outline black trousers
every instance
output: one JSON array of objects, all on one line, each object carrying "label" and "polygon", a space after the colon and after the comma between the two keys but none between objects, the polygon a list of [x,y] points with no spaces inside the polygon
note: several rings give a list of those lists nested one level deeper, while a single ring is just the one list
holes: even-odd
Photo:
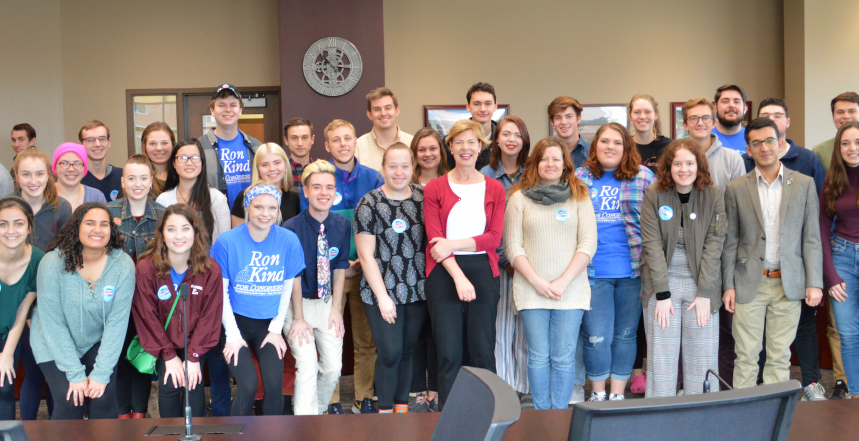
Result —
[{"label": "black trousers", "polygon": [[427,306],[425,301],[396,306],[397,317],[393,325],[387,322],[382,318],[378,305],[363,304],[376,347],[377,355],[374,375],[376,392],[380,409],[385,410],[392,409],[394,404],[408,404],[409,394],[413,372],[413,351],[424,324],[427,314]]},{"label": "black trousers", "polygon": [[425,322],[415,346],[413,353],[413,371],[411,392],[418,393],[429,391],[438,392],[438,358],[437,347],[432,334],[432,326],[430,317],[427,315]]},{"label": "black trousers", "polygon": [[[116,369],[115,366],[103,394],[99,399],[85,398],[85,406],[78,406],[74,406],[74,397],[66,398],[70,383],[65,372],[59,370],[55,362],[51,361],[39,364],[54,397],[55,407],[51,420],[83,419],[84,413],[84,407],[89,407],[89,419],[117,419],[119,414],[116,399]],[[84,366],[87,377],[93,369],[100,345],[98,342],[79,359]]]},{"label": "black trousers", "polygon": [[[496,373],[495,347],[496,333],[495,325],[500,293],[499,278],[493,276],[486,254],[462,255],[453,257],[464,274],[474,287],[476,294],[476,299],[470,302],[464,302],[459,299],[454,281],[442,264],[436,266],[425,282],[429,313],[438,350],[439,366],[439,407],[443,408],[459,370],[463,364],[463,353],[467,345],[471,366],[486,369]],[[467,343],[463,339],[467,332]]]},{"label": "black trousers", "polygon": [[[735,350],[735,341],[732,335],[732,329],[733,313],[727,311],[723,304],[719,311],[719,354],[718,359],[719,371],[719,375],[728,385],[733,386],[733,374],[735,361],[737,357]],[[761,363],[760,375],[762,375],[763,369],[763,363]]]},{"label": "black trousers", "polygon": [[643,369],[643,360],[646,355],[646,337],[644,327],[645,318],[644,320],[643,314],[640,319],[637,331],[636,342],[636,347],[637,351],[633,366],[633,369]]},{"label": "black trousers", "polygon": [[[184,417],[184,404],[182,392],[185,388],[178,388],[174,387],[172,378],[168,378],[166,385],[165,381],[166,364],[162,357],[159,357],[156,362],[156,369],[158,381],[160,418]],[[189,395],[192,416],[197,417],[206,417],[205,396],[205,390],[202,380],[194,389],[190,390]],[[184,364],[185,356],[184,349],[176,349],[177,356]],[[202,353],[199,360],[201,373],[204,366],[205,359]]]},{"label": "black trousers", "polygon": [[256,393],[258,380],[256,368],[251,356],[252,349],[259,363],[259,369],[265,393],[263,401],[263,411],[265,415],[281,415],[283,410],[283,359],[279,357],[274,345],[268,344],[261,348],[260,347],[267,334],[271,319],[254,319],[234,314],[240,332],[249,347],[242,347],[239,352],[238,366],[228,360],[228,366],[237,383],[237,393],[232,403],[231,416],[248,416],[253,415],[254,398]]},{"label": "black trousers", "polygon": [[[802,299],[801,304],[801,313],[793,346],[800,364],[802,379],[801,383],[804,388],[812,383],[819,382],[822,377],[819,364],[819,347],[816,323],[816,319],[817,307],[808,306],[806,302]],[[759,360],[759,378],[761,378],[766,358],[766,346],[764,343]]]},{"label": "black trousers", "polygon": [[[0,420],[15,420],[16,413],[15,400],[15,379],[8,379],[4,378],[3,383],[0,387]],[[14,348],[13,355],[13,368],[17,370],[21,345],[19,344]],[[0,351],[4,350],[7,340],[7,335],[0,339]]]},{"label": "black trousers", "polygon": [[122,350],[116,367],[117,373],[116,395],[120,415],[128,414],[132,412],[145,414],[147,412],[151,389],[152,375],[141,373],[133,366],[129,363],[125,357],[128,347],[133,339],[137,334],[133,319],[129,321],[128,328]]}]

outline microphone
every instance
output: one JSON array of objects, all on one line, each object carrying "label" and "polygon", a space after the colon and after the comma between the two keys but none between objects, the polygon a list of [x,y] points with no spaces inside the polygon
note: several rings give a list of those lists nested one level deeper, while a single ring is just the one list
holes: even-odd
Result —
[{"label": "microphone", "polygon": [[189,398],[189,391],[190,393],[188,374],[188,347],[187,324],[187,312],[188,284],[183,282],[180,286],[179,294],[183,300],[183,310],[182,319],[184,331],[184,348],[185,358],[184,362],[185,392],[185,428],[186,434],[179,437],[179,441],[197,441],[201,440],[201,435],[193,433],[191,408]]},{"label": "microphone", "polygon": [[712,369],[708,369],[705,378],[703,385],[703,393],[710,393],[710,387],[709,376],[711,373],[726,387],[730,390],[734,390],[731,386],[714,371]]}]

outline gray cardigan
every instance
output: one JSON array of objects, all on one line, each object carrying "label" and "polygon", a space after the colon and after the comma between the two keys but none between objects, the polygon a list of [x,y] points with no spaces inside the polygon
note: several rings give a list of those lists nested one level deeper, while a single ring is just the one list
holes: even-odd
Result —
[{"label": "gray cardigan", "polygon": [[[676,190],[660,191],[656,181],[647,188],[642,208],[641,221],[642,243],[641,274],[642,283],[641,300],[645,307],[654,293],[670,291],[668,271],[677,245],[682,217],[688,258],[693,277],[697,284],[697,296],[710,298],[711,313],[717,313],[722,304],[721,275],[720,257],[727,228],[723,191],[714,184],[700,193],[693,187],[688,204],[681,204]],[[667,216],[669,209],[672,214]]]},{"label": "gray cardigan", "polygon": [[[220,191],[226,195],[227,191],[226,182],[224,177],[223,166],[218,156],[218,139],[213,130],[209,130],[206,134],[199,138],[206,160],[207,172],[207,181],[210,186]],[[254,155],[261,142],[255,138],[246,134],[239,129],[239,134],[243,137],[245,146],[248,150],[248,159],[249,163],[253,168],[254,160]]]},{"label": "gray cardigan", "polygon": [[59,250],[54,250],[46,254],[40,263],[37,279],[39,288],[37,305],[33,314],[31,329],[31,346],[37,363],[55,362],[58,369],[64,372],[71,383],[78,383],[88,378],[80,358],[97,343],[101,343],[94,367],[88,376],[100,383],[107,385],[120,355],[128,325],[132,298],[135,287],[135,269],[133,261],[120,247],[111,251],[103,272],[94,290],[90,289],[78,271],[67,273]]}]

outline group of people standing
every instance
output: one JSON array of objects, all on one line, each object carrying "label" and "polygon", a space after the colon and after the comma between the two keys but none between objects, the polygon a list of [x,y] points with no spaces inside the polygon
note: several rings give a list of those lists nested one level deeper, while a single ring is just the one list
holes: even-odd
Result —
[{"label": "group of people standing", "polygon": [[[209,107],[217,126],[199,139],[179,140],[165,123],[152,123],[142,134],[142,151],[119,168],[105,162],[111,136],[105,124],[91,120],[79,131],[80,143],[60,144],[52,157],[23,141],[13,167],[15,193],[0,199],[0,419],[15,419],[14,378],[19,359],[27,375],[21,394],[21,418],[34,417],[45,381],[52,418],[141,418],[145,417],[153,371],[158,378],[160,416],[182,416],[181,392],[188,391],[193,416],[206,415],[203,370],[209,369],[213,415],[339,414],[345,306],[349,304],[355,356],[355,413],[409,413],[409,393],[417,395],[411,412],[443,409],[461,365],[493,370],[522,395],[531,394],[536,409],[561,408],[582,399],[585,374],[592,382],[591,400],[623,400],[627,384],[649,398],[700,393],[707,369],[716,369],[737,388],[787,380],[791,344],[798,346],[806,399],[822,398],[816,349],[799,349],[825,287],[832,299],[847,383],[859,384],[859,284],[857,280],[859,165],[859,94],[845,93],[833,100],[832,111],[838,131],[831,146],[817,156],[786,139],[788,105],[776,98],[762,101],[757,118],[742,127],[747,97],[736,84],[718,88],[714,102],[701,97],[683,105],[683,123],[691,136],[673,141],[661,135],[658,103],[648,94],[635,94],[628,106],[631,131],[616,122],[602,125],[589,143],[578,132],[583,106],[569,96],[557,97],[547,108],[555,134],[532,144],[524,121],[512,115],[495,122],[496,95],[492,85],[477,82],[465,95],[472,118],[456,122],[443,139],[432,127],[411,135],[399,130],[397,97],[384,86],[367,94],[367,115],[374,129],[359,138],[351,122],[335,119],[322,131],[330,161],[312,159],[313,125],[297,117],[284,125],[284,145],[263,143],[237,129],[243,105],[240,93],[228,83],[216,88]],[[132,353],[137,346],[152,357],[153,370],[144,369]],[[12,133],[24,131],[35,143],[35,131],[20,124]],[[831,153],[827,175],[818,156]],[[187,286],[187,305],[179,300],[181,286]],[[238,391],[231,397],[230,377]]]}]

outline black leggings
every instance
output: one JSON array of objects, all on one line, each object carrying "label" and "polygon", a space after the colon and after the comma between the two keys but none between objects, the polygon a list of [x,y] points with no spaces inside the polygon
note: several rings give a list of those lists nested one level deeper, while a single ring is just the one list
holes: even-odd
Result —
[{"label": "black leggings", "polygon": [[646,354],[646,336],[644,328],[645,318],[642,316],[639,321],[636,339],[636,346],[637,352],[634,360],[633,369],[643,369],[643,360]]},{"label": "black leggings", "polygon": [[383,319],[378,305],[369,305],[364,302],[364,308],[373,337],[376,344],[377,358],[375,365],[375,390],[379,400],[379,408],[383,410],[392,409],[394,404],[408,404],[413,371],[413,351],[427,315],[427,308],[425,300],[403,305],[396,305],[396,318],[394,324],[390,324]]},{"label": "black leggings", "polygon": [[258,380],[257,373],[250,351],[252,349],[259,363],[259,369],[265,393],[263,401],[263,411],[265,415],[281,415],[283,411],[283,359],[279,357],[274,345],[268,344],[259,348],[269,331],[270,319],[254,319],[234,314],[240,332],[248,347],[242,347],[238,354],[238,367],[233,360],[228,360],[228,366],[237,383],[237,393],[232,403],[231,416],[248,416],[253,415],[254,398],[256,393]]},{"label": "black leggings", "polygon": [[438,389],[438,358],[437,347],[432,334],[432,325],[429,315],[427,315],[424,325],[414,349],[413,354],[413,372],[411,392],[416,393],[420,393],[430,391],[436,392]]},{"label": "black leggings", "polygon": [[147,412],[151,389],[152,375],[140,373],[137,369],[128,362],[125,356],[130,343],[137,334],[134,321],[130,318],[123,347],[116,367],[117,373],[116,395],[120,415],[128,414],[132,412],[145,414]]},{"label": "black leggings", "polygon": [[[160,417],[163,418],[184,417],[184,405],[182,392],[184,388],[175,388],[173,384],[173,378],[168,378],[166,385],[164,379],[166,368],[165,362],[161,356],[156,360],[156,370],[158,378],[159,403]],[[189,398],[192,416],[197,417],[202,417],[206,416],[205,398],[205,390],[202,380],[195,388],[190,391]],[[177,358],[184,362],[185,358],[184,349],[176,349]],[[201,373],[204,366],[205,359],[202,353],[199,359]]]},{"label": "black leggings", "polygon": [[[15,379],[9,378],[8,380],[4,378],[2,386],[0,386],[0,420],[15,420],[16,413],[15,400]],[[21,345],[19,344],[14,348],[13,355],[13,369],[17,370]],[[7,340],[7,336],[4,336],[0,341],[0,351],[4,350]]]},{"label": "black leggings", "polygon": [[[85,398],[85,406],[78,406],[74,406],[74,397],[66,398],[70,384],[65,372],[59,370],[54,360],[39,365],[48,383],[55,401],[55,409],[51,419],[55,420],[78,419],[83,419],[84,413],[84,407],[89,407],[89,419],[117,419],[119,414],[116,399],[116,368],[114,367],[108,383],[105,388],[103,395],[98,399]],[[97,343],[79,359],[85,367],[85,372],[87,376],[92,372],[101,343]]]},{"label": "black leggings", "polygon": [[[486,254],[476,255],[459,255],[454,257],[461,270],[475,288],[476,299],[470,302],[464,302],[459,299],[454,281],[442,264],[436,266],[425,282],[429,313],[438,350],[439,366],[439,405],[442,409],[458,373],[463,364],[463,353],[467,346],[471,366],[486,369],[496,373],[495,347],[496,337],[496,317],[500,294],[499,278],[493,276]],[[467,343],[463,339],[467,332]]]}]

